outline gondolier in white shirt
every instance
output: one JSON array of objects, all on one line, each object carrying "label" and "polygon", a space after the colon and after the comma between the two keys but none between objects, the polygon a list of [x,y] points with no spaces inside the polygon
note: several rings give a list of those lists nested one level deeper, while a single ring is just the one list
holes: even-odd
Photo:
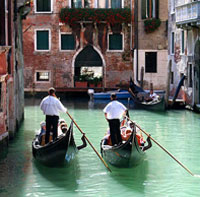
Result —
[{"label": "gondolier in white shirt", "polygon": [[121,103],[116,100],[117,98],[115,93],[112,93],[111,96],[111,101],[103,110],[105,117],[109,124],[110,130],[111,141],[113,146],[116,144],[120,144],[122,141],[120,129],[120,121],[121,117],[127,113],[127,108]]},{"label": "gondolier in white shirt", "polygon": [[59,112],[63,112],[65,113],[67,112],[67,108],[65,108],[58,98],[57,98],[55,94],[55,90],[52,86],[50,89],[49,87],[48,93],[49,95],[47,96],[41,101],[40,106],[41,109],[46,116],[46,130],[45,143],[46,145],[49,141],[49,138],[50,132],[53,132],[53,140],[55,140],[57,138],[58,134],[58,128]]}]

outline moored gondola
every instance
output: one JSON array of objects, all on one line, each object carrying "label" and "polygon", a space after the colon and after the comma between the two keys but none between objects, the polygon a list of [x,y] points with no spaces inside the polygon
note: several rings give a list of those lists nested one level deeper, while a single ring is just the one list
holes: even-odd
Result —
[{"label": "moored gondola", "polygon": [[[137,134],[136,129],[135,125],[129,136],[127,140],[120,144],[116,146],[114,146],[108,145],[107,140],[105,140],[105,138],[101,141],[100,145],[102,157],[109,163],[117,167],[131,167],[140,163],[140,162],[144,156],[146,150],[151,147],[151,142],[149,138],[147,138],[148,144],[147,146],[140,144]],[[124,128],[123,126],[123,129],[121,128],[122,131]]]},{"label": "moored gondola", "polygon": [[74,158],[75,155],[78,150],[75,143],[73,135],[73,124],[72,122],[69,128],[66,132],[59,135],[57,139],[54,141],[44,145],[45,146],[40,145],[39,140],[39,135],[36,135],[36,136],[32,143],[32,152],[35,159],[41,163],[48,166],[56,166],[64,164],[65,161],[69,162],[70,160]]},{"label": "moored gondola", "polygon": [[156,98],[152,100],[145,99],[147,96],[148,98],[148,93],[141,88],[134,84],[134,83],[131,78],[130,83],[129,92],[134,103],[134,109],[142,109],[154,111],[163,111],[166,109],[165,102],[164,93],[165,92],[161,91],[159,96]]},{"label": "moored gondola", "polygon": [[141,101],[137,99],[137,98],[133,96],[132,99],[133,97],[134,103],[134,109],[142,109],[154,111],[164,111],[165,109],[165,101],[164,97],[161,97],[160,99],[153,101],[148,101],[150,102],[145,101]]}]

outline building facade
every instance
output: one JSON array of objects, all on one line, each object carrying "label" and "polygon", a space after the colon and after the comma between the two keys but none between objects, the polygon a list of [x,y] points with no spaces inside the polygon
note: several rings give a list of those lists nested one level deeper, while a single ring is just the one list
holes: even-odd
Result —
[{"label": "building facade", "polygon": [[165,90],[167,89],[168,71],[168,24],[168,0],[143,0],[139,1],[134,1],[134,6],[135,10],[133,27],[134,37],[133,35],[134,45],[134,74],[135,82],[143,86],[144,89],[149,89],[153,86],[154,89]]},{"label": "building facade", "polygon": [[18,1],[0,0],[0,63],[0,140],[1,144],[8,144],[8,139],[13,138],[21,123],[24,117],[24,110],[23,71],[23,65],[22,42],[22,26],[21,20],[25,16],[27,12],[26,7],[26,3],[23,1]]},{"label": "building facade", "polygon": [[25,91],[30,92],[34,92],[45,91],[52,86],[61,91],[68,91],[82,87],[95,87],[99,86],[103,88],[115,88],[121,85],[128,85],[130,76],[133,76],[133,70],[131,24],[131,1],[127,0],[57,0],[59,1],[52,0],[42,1],[34,0],[31,7],[31,11],[27,18],[23,23],[24,41],[24,57],[25,67],[24,71]]},{"label": "building facade", "polygon": [[180,98],[188,105],[195,109],[199,109],[200,99],[200,0],[180,0],[176,1],[174,0],[170,0],[169,3],[169,40],[169,64],[170,74],[170,93],[172,97],[178,90],[178,87],[181,87],[178,96]]}]

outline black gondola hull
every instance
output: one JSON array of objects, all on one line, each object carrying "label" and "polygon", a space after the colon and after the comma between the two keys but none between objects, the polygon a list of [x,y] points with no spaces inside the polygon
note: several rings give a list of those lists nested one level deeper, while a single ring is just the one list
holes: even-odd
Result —
[{"label": "black gondola hull", "polygon": [[142,102],[138,101],[135,97],[132,97],[132,98],[134,102],[134,109],[142,109],[154,111],[164,111],[166,109],[165,105],[165,101],[163,96],[161,99],[161,100],[154,102]]},{"label": "black gondola hull", "polygon": [[70,159],[68,158],[74,158],[74,156],[77,150],[74,140],[73,136],[73,132],[72,123],[68,131],[57,139],[57,140],[51,143],[49,143],[43,146],[41,146],[36,143],[37,141],[37,137],[33,140],[32,145],[32,152],[35,159],[41,163],[48,166],[55,166],[64,164],[66,156],[67,156],[68,160],[67,160],[69,163]]},{"label": "black gondola hull", "polygon": [[140,148],[137,142],[136,136],[133,133],[126,143],[119,146],[114,147],[112,146],[105,146],[101,144],[101,150],[102,156],[105,160],[107,162],[117,167],[131,167],[138,164],[142,159],[144,155],[144,153]]},{"label": "black gondola hull", "polygon": [[148,93],[146,92],[141,88],[134,84],[134,83],[131,78],[130,81],[130,83],[129,92],[134,103],[134,109],[142,109],[154,111],[164,111],[166,108],[164,94],[160,95],[161,96],[160,99],[154,101],[146,102],[142,99],[144,101],[139,100],[138,96],[136,96],[140,93],[142,96],[143,97],[148,96]]}]

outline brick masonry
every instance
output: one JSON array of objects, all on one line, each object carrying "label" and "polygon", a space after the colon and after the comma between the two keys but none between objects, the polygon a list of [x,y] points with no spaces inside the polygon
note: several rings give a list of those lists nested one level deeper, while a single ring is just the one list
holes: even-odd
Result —
[{"label": "brick masonry", "polygon": [[[34,5],[32,5],[32,10],[23,24],[24,38],[23,42],[24,44],[24,79],[25,91],[44,91],[51,86],[59,89],[60,88],[65,89],[74,87],[74,63],[79,53],[89,44],[94,48],[101,57],[103,64],[103,86],[106,88],[115,88],[117,84],[128,84],[130,78],[133,74],[132,62],[130,36],[130,26],[126,25],[122,25],[117,31],[124,35],[124,49],[120,52],[109,52],[107,49],[107,39],[108,33],[112,33],[112,27],[104,24],[97,26],[93,24],[85,24],[81,29],[80,24],[75,27],[77,28],[71,28],[67,25],[59,24],[59,18],[57,13],[59,12],[61,7],[68,5],[68,1],[63,1],[54,1],[52,14],[40,14],[34,13]],[[51,44],[50,51],[46,52],[38,52],[34,50],[35,42],[35,29],[50,29],[51,33]],[[59,36],[60,32],[73,32],[76,36],[76,49],[71,51],[66,51],[64,52],[59,50]],[[37,82],[35,76],[35,71],[50,71],[50,82]],[[128,6],[128,1],[125,2]]]}]

